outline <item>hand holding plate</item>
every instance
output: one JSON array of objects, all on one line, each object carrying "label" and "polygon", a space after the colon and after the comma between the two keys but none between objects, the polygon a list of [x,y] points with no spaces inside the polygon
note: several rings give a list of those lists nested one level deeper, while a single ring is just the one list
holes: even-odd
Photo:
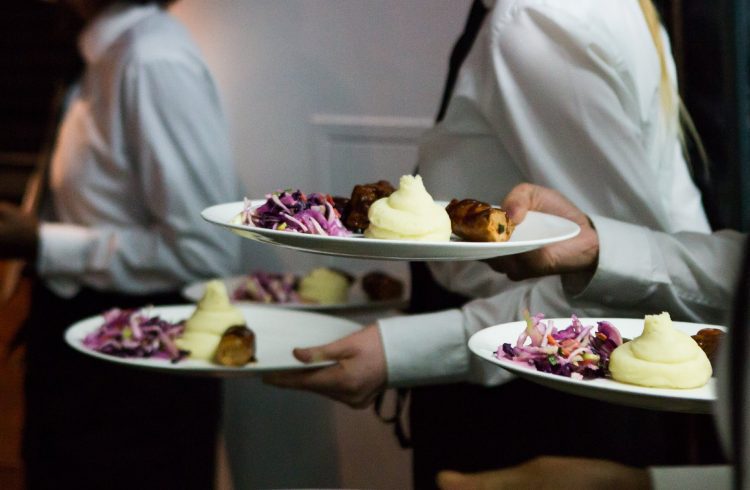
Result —
[{"label": "hand holding plate", "polygon": [[371,325],[346,337],[325,345],[302,349],[294,349],[294,356],[303,363],[317,362],[328,360],[338,364],[322,368],[297,372],[274,373],[263,377],[264,381],[275,386],[312,391],[349,405],[354,408],[364,408],[372,404],[377,394],[385,389],[387,376],[384,350],[377,325]]},{"label": "hand holding plate", "polygon": [[596,488],[621,489],[650,489],[649,477],[646,470],[629,467],[618,463],[602,460],[566,457],[543,456],[531,460],[517,466],[499,470],[468,474],[449,471],[439,472],[437,479],[438,487],[442,490],[470,490],[479,488],[489,490],[514,489],[531,489],[540,490],[561,488],[561,481],[565,482],[564,487],[582,489]]},{"label": "hand holding plate", "polygon": [[507,274],[509,278],[516,280],[563,273],[581,273],[589,277],[595,271],[598,259],[599,247],[598,236],[589,217],[558,192],[544,187],[524,183],[517,186],[511,191],[503,202],[502,207],[516,225],[522,222],[529,211],[538,211],[562,217],[574,222],[581,227],[581,232],[576,237],[521,254],[500,257],[486,261],[493,269]]}]

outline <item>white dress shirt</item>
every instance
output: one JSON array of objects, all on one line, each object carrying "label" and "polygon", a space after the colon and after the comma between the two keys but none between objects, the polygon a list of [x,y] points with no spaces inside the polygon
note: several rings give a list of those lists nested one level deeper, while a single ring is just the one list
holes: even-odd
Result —
[{"label": "white dress shirt", "polygon": [[243,194],[232,160],[226,125],[215,84],[198,50],[185,29],[169,13],[155,6],[113,5],[97,16],[83,31],[78,43],[86,64],[83,77],[73,93],[58,134],[50,171],[52,216],[41,224],[38,271],[52,289],[66,297],[74,295],[82,286],[111,291],[142,294],[175,290],[185,283],[202,278],[233,274],[240,270],[240,239],[201,220],[200,211],[209,205],[240,199]]},{"label": "white dress shirt", "polygon": [[[419,169],[428,191],[437,199],[474,198],[498,204],[513,186],[525,180],[557,189],[588,213],[637,224],[659,231],[708,233],[710,228],[680,148],[676,124],[668,124],[660,103],[660,67],[657,52],[637,0],[498,0],[486,19],[462,68],[444,120],[426,135],[420,149]],[[583,316],[639,316],[652,312],[638,302],[648,291],[622,289],[615,283],[595,298],[568,298],[558,276],[513,283],[481,262],[430,263],[435,279],[449,289],[477,299],[459,309],[379,321],[387,363],[389,385],[408,386],[462,380],[493,384],[509,379],[511,375],[471,355],[466,346],[469,335],[490,325],[519,320],[526,309],[552,317]],[[674,63],[668,53],[668,69],[674,79]]]},{"label": "white dress shirt", "polygon": [[591,214],[599,239],[599,258],[596,272],[582,291],[568,291],[575,300],[585,302],[608,296],[610,304],[616,303],[618,307],[628,308],[637,304],[644,309],[669,311],[671,316],[689,321],[728,325],[730,311],[738,282],[746,235],[732,230],[722,230],[709,235],[691,232],[667,233],[654,231],[638,224],[626,223]]}]

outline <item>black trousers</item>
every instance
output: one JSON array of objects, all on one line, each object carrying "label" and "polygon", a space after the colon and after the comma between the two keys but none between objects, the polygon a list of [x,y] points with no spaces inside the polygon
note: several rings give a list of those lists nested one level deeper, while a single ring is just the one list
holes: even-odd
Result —
[{"label": "black trousers", "polygon": [[37,281],[33,294],[31,313],[23,331],[26,348],[26,405],[23,447],[27,484],[29,489],[150,488],[210,489],[214,484],[215,442],[220,416],[220,385],[218,380],[157,373],[117,365],[85,356],[66,345],[62,338],[66,327],[85,317],[96,315],[111,307],[122,308],[181,303],[178,295],[138,296],[104,293],[85,289],[72,299],[61,299]]}]

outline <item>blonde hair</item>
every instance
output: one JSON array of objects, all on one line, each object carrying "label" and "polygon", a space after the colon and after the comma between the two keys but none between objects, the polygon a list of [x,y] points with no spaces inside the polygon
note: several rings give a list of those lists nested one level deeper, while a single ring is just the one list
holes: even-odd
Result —
[{"label": "blonde hair", "polygon": [[661,105],[667,120],[667,124],[678,124],[677,131],[685,157],[688,158],[688,153],[686,148],[685,131],[686,129],[696,146],[705,171],[707,171],[708,158],[703,145],[693,121],[677,91],[673,89],[667,67],[667,61],[662,33],[662,23],[658,12],[651,0],[638,0],[658,54],[661,74],[660,79],[660,93]]}]

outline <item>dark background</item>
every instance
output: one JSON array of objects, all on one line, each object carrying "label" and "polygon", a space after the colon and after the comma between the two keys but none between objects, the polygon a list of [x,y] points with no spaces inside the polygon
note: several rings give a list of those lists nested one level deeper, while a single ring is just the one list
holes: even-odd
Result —
[{"label": "dark background", "polygon": [[26,180],[35,166],[45,139],[50,120],[51,105],[56,86],[62,81],[73,78],[79,70],[80,62],[77,55],[75,38],[79,27],[77,20],[72,16],[62,16],[58,5],[34,0],[6,0],[0,3],[0,200],[19,201],[24,189]]},{"label": "dark background", "polygon": [[[683,100],[694,121],[708,154],[710,175],[707,206],[712,215],[711,221],[715,228],[729,227],[747,231],[750,227],[750,198],[744,198],[750,191],[750,133],[748,123],[750,104],[748,88],[748,56],[750,49],[748,42],[748,14],[750,0],[662,0],[657,2],[672,40],[673,50],[678,66]],[[693,162],[697,157],[693,150]]]}]

